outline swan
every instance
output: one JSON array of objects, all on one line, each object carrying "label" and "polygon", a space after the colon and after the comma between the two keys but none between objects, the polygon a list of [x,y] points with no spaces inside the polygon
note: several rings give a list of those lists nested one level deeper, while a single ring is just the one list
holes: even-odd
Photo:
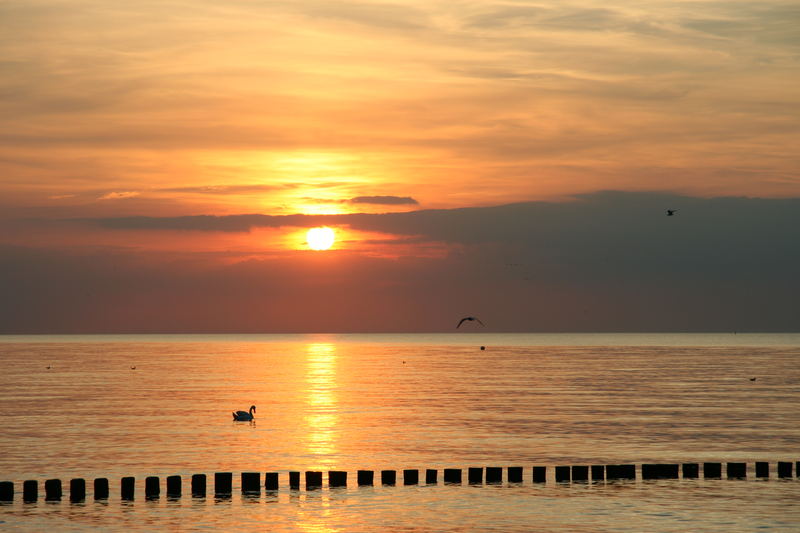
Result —
[{"label": "swan", "polygon": [[250,421],[254,420],[254,414],[256,410],[256,406],[252,405],[248,412],[242,411],[237,411],[232,413],[234,421]]}]

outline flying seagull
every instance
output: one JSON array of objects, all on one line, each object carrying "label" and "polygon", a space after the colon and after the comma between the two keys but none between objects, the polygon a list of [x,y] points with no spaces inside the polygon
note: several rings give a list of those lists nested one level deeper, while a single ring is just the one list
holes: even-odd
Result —
[{"label": "flying seagull", "polygon": [[481,320],[476,317],[470,316],[466,317],[465,317],[460,320],[457,326],[457,329],[461,326],[463,322],[468,321],[477,321],[480,325],[485,327],[485,326],[481,321]]},{"label": "flying seagull", "polygon": [[669,216],[674,216],[674,215],[677,210],[678,209],[667,209],[666,211],[666,215]]}]

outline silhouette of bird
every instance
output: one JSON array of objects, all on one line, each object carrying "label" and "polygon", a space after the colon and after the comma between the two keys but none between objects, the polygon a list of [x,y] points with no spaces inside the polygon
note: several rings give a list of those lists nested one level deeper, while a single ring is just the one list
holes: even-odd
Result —
[{"label": "silhouette of bird", "polygon": [[753,378],[750,378],[751,383],[752,382],[756,381],[757,378],[755,377],[751,377]]},{"label": "silhouette of bird", "polygon": [[135,370],[136,368],[136,366],[131,366],[130,368],[131,370]]},{"label": "silhouette of bird", "polygon": [[51,366],[49,365],[45,368],[49,370],[50,368],[51,370]]},{"label": "silhouette of bird", "polygon": [[234,422],[235,421],[250,421],[254,420],[254,414],[256,410],[256,406],[252,405],[248,412],[241,411],[232,412]]},{"label": "silhouette of bird", "polygon": [[669,216],[674,216],[674,215],[677,210],[678,209],[667,209],[666,211],[666,215]]},{"label": "silhouette of bird", "polygon": [[466,317],[465,317],[460,320],[457,326],[457,329],[461,326],[463,322],[468,321],[477,321],[480,325],[485,327],[485,326],[481,321],[481,320],[476,317],[470,316]]}]

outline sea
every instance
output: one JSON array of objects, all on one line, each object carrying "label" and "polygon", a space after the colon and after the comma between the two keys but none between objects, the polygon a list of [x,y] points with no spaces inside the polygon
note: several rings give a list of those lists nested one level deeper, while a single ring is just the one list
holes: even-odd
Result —
[{"label": "sea", "polygon": [[[0,481],[15,482],[15,500],[0,504],[0,531],[272,531],[276,532],[423,531],[715,532],[800,530],[800,479],[776,477],[777,461],[800,461],[800,334],[505,334],[476,332],[453,334],[136,335],[0,336]],[[635,480],[555,483],[554,466],[723,462],[723,479],[703,479]],[[523,467],[523,483],[467,483],[468,467]],[[241,472],[279,473],[279,491],[241,494]],[[289,472],[322,471],[326,480],[319,490],[289,490]],[[403,469],[438,469],[437,483],[404,486]],[[214,496],[213,473],[233,472],[232,495]],[[68,489],[70,478],[87,479],[87,500],[71,504]],[[44,480],[61,478],[65,496],[59,501],[44,500]],[[192,474],[208,474],[208,496],[191,497],[189,485]],[[724,462],[747,462],[747,479],[725,479]],[[92,479],[109,478],[110,498],[96,501],[92,496]],[[129,475],[137,478],[134,500],[120,500],[120,479]],[[164,478],[182,476],[183,497],[166,497]],[[145,499],[144,484],[147,476],[160,477],[161,497]],[[39,499],[22,502],[22,482],[39,480]],[[327,471],[348,471],[347,487],[328,487]],[[444,468],[464,469],[463,483],[444,484],[441,476]],[[231,411],[247,409],[256,405],[255,421],[234,423]],[[376,484],[358,487],[356,471],[374,470]],[[397,470],[397,485],[380,485],[380,470]],[[547,482],[532,483],[532,466],[547,466]],[[755,477],[754,462],[770,462],[770,478]]]}]

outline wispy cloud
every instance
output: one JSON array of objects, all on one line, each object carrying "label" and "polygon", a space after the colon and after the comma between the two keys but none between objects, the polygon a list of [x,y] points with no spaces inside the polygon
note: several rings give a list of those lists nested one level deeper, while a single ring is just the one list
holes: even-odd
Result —
[{"label": "wispy cloud", "polygon": [[410,197],[388,196],[360,196],[349,199],[349,203],[358,204],[394,205],[418,205],[418,203],[415,199]]},{"label": "wispy cloud", "polygon": [[[656,1],[634,6],[621,0],[581,2],[394,2],[305,0],[273,2],[187,0],[122,7],[81,0],[70,3],[43,0],[37,3],[7,2],[0,5],[0,122],[0,173],[41,192],[39,185],[72,182],[89,191],[113,174],[115,191],[173,189],[176,194],[232,196],[260,192],[226,184],[258,183],[266,193],[272,184],[301,180],[309,171],[336,181],[368,183],[371,190],[388,190],[396,183],[425,205],[462,205],[552,197],[603,188],[658,190],[664,179],[639,172],[645,165],[671,170],[670,187],[688,193],[800,195],[796,183],[775,177],[797,174],[798,70],[797,5],[783,0],[675,2]],[[303,163],[303,154],[323,152],[345,156],[336,167]],[[254,159],[291,154],[292,163],[279,168],[254,164]],[[761,175],[718,177],[729,168],[761,168]],[[112,34],[95,30],[104,27],[121,28]],[[357,195],[355,187],[339,198]]]},{"label": "wispy cloud", "polygon": [[243,184],[239,185],[218,185],[196,186],[176,187],[162,188],[156,189],[156,192],[167,192],[196,194],[217,195],[231,195],[272,192],[272,191],[289,189],[298,187],[298,184]]},{"label": "wispy cloud", "polygon": [[103,195],[98,198],[100,200],[113,200],[131,198],[139,196],[142,193],[139,191],[121,191],[117,192],[109,192]]}]

